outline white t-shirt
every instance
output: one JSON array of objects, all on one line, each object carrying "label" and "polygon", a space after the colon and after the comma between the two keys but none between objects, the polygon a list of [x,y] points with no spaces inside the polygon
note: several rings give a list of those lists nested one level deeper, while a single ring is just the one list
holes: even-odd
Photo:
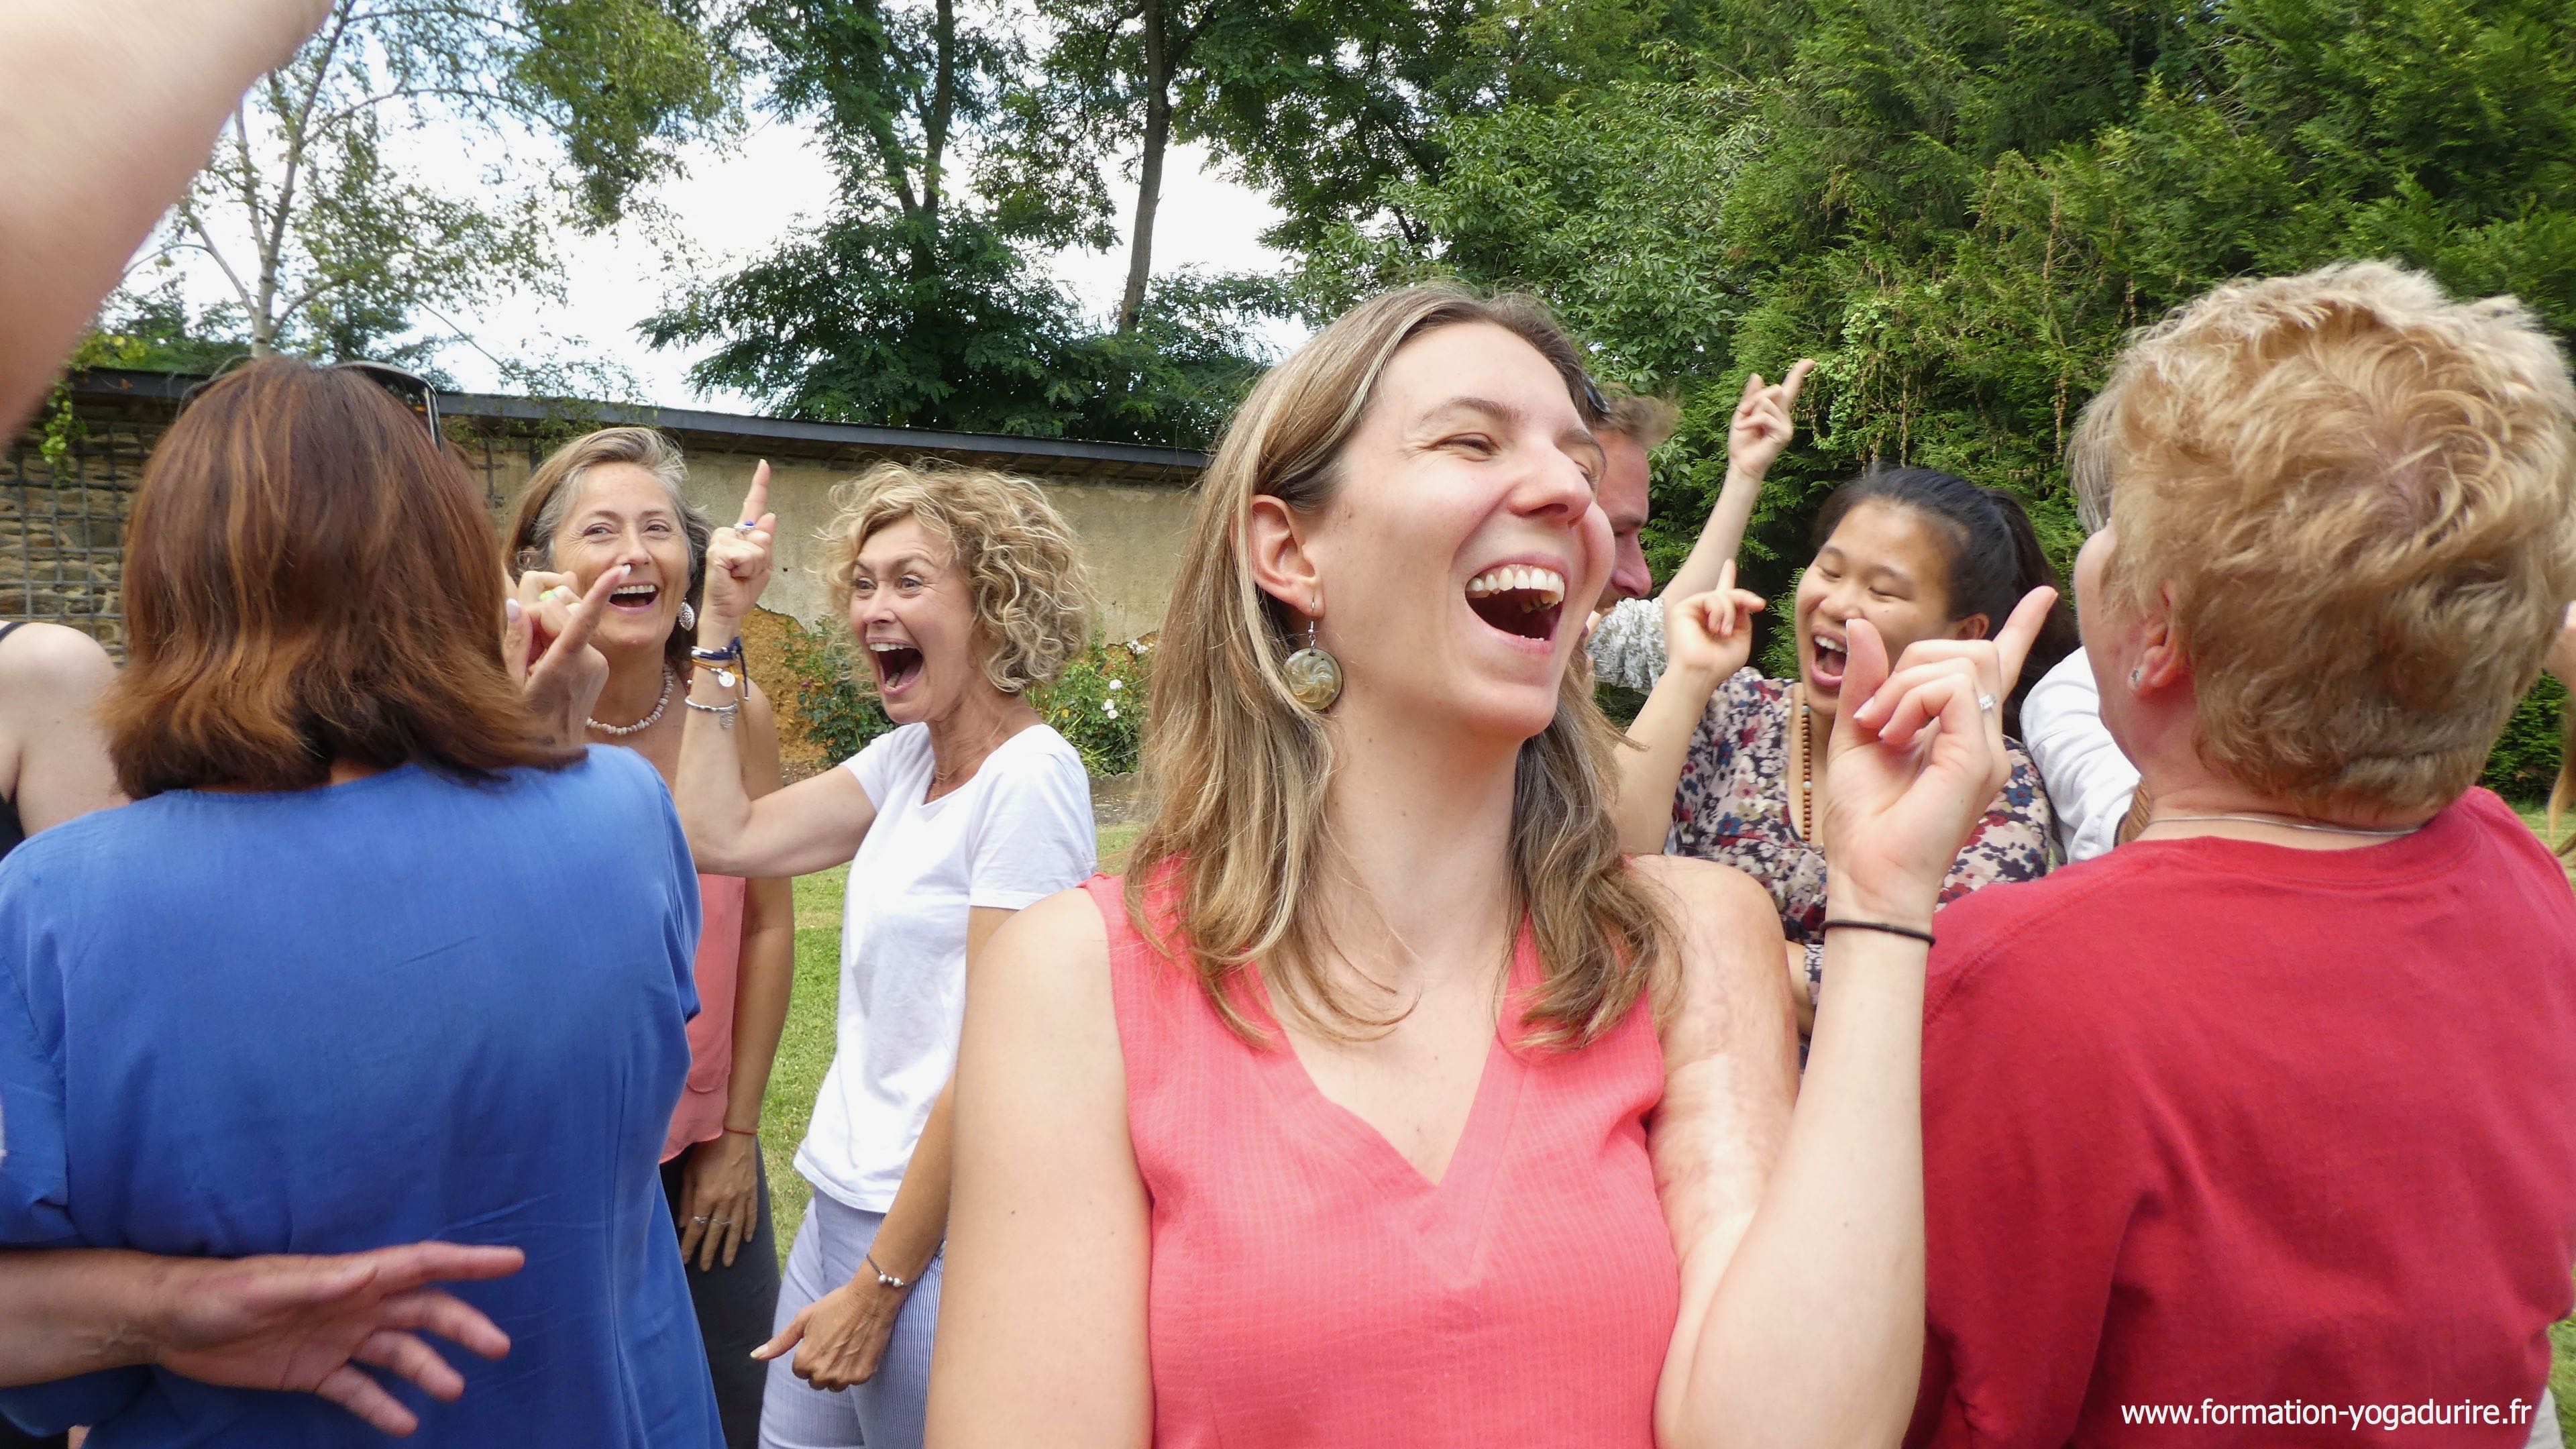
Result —
[{"label": "white t-shirt", "polygon": [[2087,860],[2111,850],[2140,782],[2140,776],[2100,720],[2098,686],[2084,649],[2078,648],[2040,678],[2025,695],[2020,714],[2025,743],[2049,797],[2063,854],[2069,862]]},{"label": "white t-shirt", "polygon": [[1050,727],[1035,725],[1004,741],[965,784],[938,800],[924,803],[934,765],[927,726],[914,723],[882,736],[846,762],[877,811],[851,866],[845,907],[836,1050],[794,1165],[815,1187],[851,1208],[881,1214],[889,1209],[929,1112],[953,1071],[962,1021],[969,912],[974,906],[1017,910],[1086,879],[1095,869],[1096,841],[1085,770],[1076,751]]}]

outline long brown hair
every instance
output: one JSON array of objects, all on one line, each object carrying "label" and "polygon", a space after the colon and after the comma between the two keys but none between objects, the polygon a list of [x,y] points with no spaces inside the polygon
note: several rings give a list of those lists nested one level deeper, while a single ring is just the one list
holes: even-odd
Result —
[{"label": "long brown hair", "polygon": [[149,461],[130,519],[123,574],[130,663],[102,707],[120,785],[132,797],[217,784],[286,790],[323,784],[335,758],[388,769],[414,760],[464,777],[483,777],[518,766],[562,766],[580,753],[546,744],[504,671],[499,652],[504,577],[496,531],[464,466],[397,402],[361,374],[269,358],[215,381],[178,418]]},{"label": "long brown hair", "polygon": [[[1323,808],[1334,763],[1326,722],[1287,693],[1280,669],[1293,644],[1285,614],[1253,580],[1245,535],[1253,497],[1271,494],[1304,515],[1325,507],[1339,486],[1362,486],[1335,466],[1388,361],[1407,340],[1445,326],[1489,322],[1526,340],[1556,367],[1588,423],[1602,420],[1575,346],[1534,301],[1479,298],[1450,287],[1422,287],[1381,295],[1345,314],[1262,380],[1234,417],[1209,469],[1157,650],[1145,752],[1162,804],[1135,844],[1126,880],[1127,908],[1147,937],[1186,951],[1214,1005],[1236,1033],[1257,1044],[1263,1035],[1240,1010],[1235,987],[1256,962],[1294,999],[1318,1007],[1319,1027],[1349,1034],[1388,1024],[1355,1007],[1321,967],[1329,944],[1313,909],[1314,888],[1334,866]],[[1624,862],[1607,806],[1615,786],[1615,732],[1595,706],[1580,657],[1565,677],[1551,724],[1520,748],[1510,850],[1513,906],[1527,912],[1547,976],[1525,1016],[1534,1045],[1580,1045],[1609,1029],[1668,976],[1672,956],[1667,918]],[[1168,877],[1178,890],[1171,920],[1149,916],[1146,885]]]}]

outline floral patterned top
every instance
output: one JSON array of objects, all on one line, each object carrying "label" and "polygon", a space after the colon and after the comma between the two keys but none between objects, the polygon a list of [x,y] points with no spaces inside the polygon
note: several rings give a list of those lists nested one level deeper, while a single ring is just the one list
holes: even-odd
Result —
[{"label": "floral patterned top", "polygon": [[[1743,869],[1771,893],[1789,941],[1804,945],[1811,1000],[1821,983],[1827,876],[1825,857],[1798,832],[1792,818],[1790,767],[1793,720],[1792,686],[1748,667],[1731,676],[1712,698],[1689,746],[1675,801],[1667,852],[1714,860]],[[2050,808],[2037,771],[2020,743],[2007,740],[2012,769],[2006,784],[1957,857],[1939,896],[1944,904],[1990,884],[2037,879],[2050,867]]]}]

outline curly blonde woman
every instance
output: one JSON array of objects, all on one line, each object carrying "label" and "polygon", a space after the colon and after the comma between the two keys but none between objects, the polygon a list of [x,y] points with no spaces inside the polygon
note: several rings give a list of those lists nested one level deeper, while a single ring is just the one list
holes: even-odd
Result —
[{"label": "curly blonde woman", "polygon": [[1997,639],[1922,646],[1892,678],[1867,622],[1855,623],[1851,708],[1834,739],[1834,969],[1855,985],[1827,998],[1797,1109],[1778,916],[1749,878],[1706,861],[1622,858],[1609,814],[1614,737],[1570,666],[1614,558],[1589,386],[1572,343],[1532,305],[1423,288],[1365,302],[1276,369],[1241,408],[1214,460],[1161,638],[1148,749],[1162,799],[1129,875],[1040,903],[1002,927],[971,979],[958,1091],[954,1251],[931,1414],[942,1446],[1696,1445],[1889,1443],[1903,1426],[1921,1356],[1917,1061],[1924,936],[1946,864],[2001,777],[2005,756],[1995,709],[2039,616],[2025,608]]},{"label": "curly blonde woman", "polygon": [[837,515],[825,531],[824,580],[866,662],[867,680],[898,728],[828,772],[756,800],[743,790],[732,743],[741,704],[737,628],[767,582],[771,531],[764,463],[736,526],[714,531],[679,774],[681,814],[702,870],[786,877],[849,862],[836,1048],[796,1165],[817,1191],[786,1265],[762,1418],[763,1445],[898,1448],[920,1444],[949,1191],[948,1094],[967,973],[1008,915],[1091,874],[1095,845],[1086,774],[1073,747],[1040,720],[1024,691],[1053,677],[1085,640],[1089,594],[1068,527],[1033,483],[981,470],[881,465],[836,492]]}]

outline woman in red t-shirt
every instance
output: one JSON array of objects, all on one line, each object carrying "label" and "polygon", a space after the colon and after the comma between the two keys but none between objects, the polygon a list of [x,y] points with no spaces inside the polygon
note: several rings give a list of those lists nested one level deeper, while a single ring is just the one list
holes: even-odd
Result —
[{"label": "woman in red t-shirt", "polygon": [[2105,725],[2140,771],[2151,812],[2136,840],[2032,884],[1982,893],[1945,910],[1927,992],[1924,1049],[1929,1345],[1912,1443],[1951,1446],[2176,1443],[2350,1443],[2355,1428],[2406,1427],[2410,1443],[2523,1444],[2549,1359],[2545,1327],[2568,1312],[2576,1233],[2576,906],[2557,861],[2498,799],[2473,787],[2495,734],[2536,675],[2576,581],[2576,386],[2532,314],[2508,299],[2454,304],[2421,275],[2364,263],[2218,289],[2134,344],[2078,429],[2073,471],[2096,531],[2077,559],[2074,584]]}]

